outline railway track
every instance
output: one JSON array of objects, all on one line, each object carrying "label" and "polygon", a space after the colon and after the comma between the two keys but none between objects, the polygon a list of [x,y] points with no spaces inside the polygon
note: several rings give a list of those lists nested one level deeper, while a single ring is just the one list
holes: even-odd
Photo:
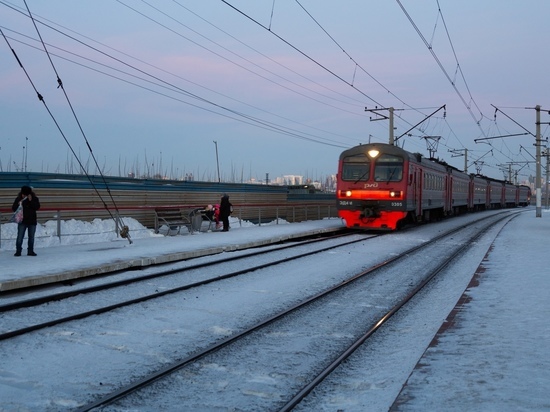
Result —
[{"label": "railway track", "polygon": [[[280,251],[279,264],[252,271],[245,276],[234,276],[100,314],[34,331],[0,341],[0,356],[3,360],[0,374],[13,390],[1,392],[3,408],[53,411],[72,411],[83,408],[129,386],[252,328],[263,321],[275,317],[286,309],[296,307],[307,297],[311,298],[337,285],[360,282],[349,281],[357,274],[391,261],[400,254],[421,246],[449,226],[462,227],[465,221],[480,217],[472,216],[466,219],[451,219],[444,225],[428,225],[335,248],[284,263],[288,251]],[[377,274],[368,275],[363,278],[378,278],[378,283],[361,288],[371,292],[373,301],[360,306],[367,311],[389,311],[389,291],[398,290],[399,284],[408,285],[411,279],[391,281],[396,275],[381,269]],[[334,342],[340,346],[342,337],[348,340],[349,330],[337,328],[357,322],[342,319],[333,326],[314,332],[319,323],[316,314],[309,322],[315,329],[302,333],[300,323],[265,335],[275,342],[278,336],[301,334],[307,340],[317,335],[341,337]],[[224,274],[244,269],[243,259],[223,263],[218,270]],[[268,384],[279,377],[264,366],[265,374],[250,374],[251,378]],[[93,408],[120,410],[117,402],[134,401],[144,388],[112,404]],[[300,308],[293,313],[271,323],[269,328],[299,316]],[[339,312],[348,313],[343,307],[355,300],[344,298],[340,304],[327,304],[326,308],[343,308]],[[283,388],[281,398],[288,399],[302,387],[298,385],[287,390]],[[179,275],[193,280],[206,269],[202,268]],[[259,353],[249,352],[244,345],[242,361],[251,360]],[[300,368],[301,362],[292,352],[284,357]],[[67,300],[67,313],[72,313],[77,302],[74,297]],[[294,381],[295,370],[282,362],[282,368],[290,370],[289,381]],[[231,376],[223,368],[225,360],[221,357],[219,375]],[[40,305],[40,312],[46,314],[54,303]],[[230,351],[244,344],[238,340],[226,347]],[[220,389],[218,399],[223,403],[225,395],[233,392]],[[305,350],[308,360],[316,357],[316,350]],[[254,395],[256,388],[252,388],[251,398],[264,395],[260,390]],[[293,346],[276,343],[273,350]],[[329,320],[336,316],[334,312],[328,312],[324,319]],[[251,332],[244,340],[254,339],[258,332]],[[200,362],[192,362],[181,370],[187,370]],[[4,324],[5,314],[0,313],[0,324]],[[265,255],[251,259],[263,262]],[[303,384],[310,373],[300,376]],[[101,297],[93,292],[94,300],[101,301]],[[195,385],[193,375],[185,378]],[[216,363],[208,363],[206,369],[211,366],[216,369]],[[248,405],[250,398],[238,402]],[[165,402],[176,402],[180,401],[166,398]],[[457,243],[456,238],[444,242]],[[322,382],[330,381],[332,374]],[[274,409],[270,406],[258,410]]]},{"label": "railway track", "polygon": [[[449,267],[453,261],[476,243],[484,233],[502,220],[510,218],[510,213],[478,219],[477,224],[455,228],[398,254],[301,301],[284,310],[263,319],[258,323],[143,377],[79,409],[83,411],[93,410],[100,407],[104,410],[126,410],[138,407],[163,408],[175,402],[184,409],[215,409],[219,407],[238,410],[243,405],[252,410],[292,410],[328,376],[360,347],[399,310],[428,285],[433,278]],[[388,289],[387,280],[392,278],[392,287]]]},{"label": "railway track", "polygon": [[[359,242],[376,235],[349,234],[309,239],[231,256],[215,260],[174,268],[172,263],[169,268],[137,276],[132,271],[132,276],[117,280],[104,279],[98,284],[86,287],[78,287],[68,291],[43,295],[27,299],[17,300],[0,305],[0,316],[2,320],[0,328],[0,341],[56,325],[104,313],[164,296],[242,275],[261,269],[324,252],[340,247]],[[245,262],[259,257],[263,260],[260,264],[238,263],[241,269],[215,276],[212,272],[218,272],[220,267],[231,262]],[[197,272],[198,276],[188,276],[185,274]],[[123,293],[110,293],[119,288]],[[328,245],[319,247],[320,242]],[[123,295],[125,300],[120,300]]]},{"label": "railway track", "polygon": [[[297,246],[311,245],[328,240],[337,239],[351,235],[349,231],[339,231],[334,233],[297,238],[277,244],[266,246],[257,246],[233,252],[229,256],[225,255],[221,258],[212,259],[213,255],[208,255],[206,259],[202,258],[187,258],[163,263],[153,264],[139,271],[133,269],[129,270],[105,272],[100,275],[91,276],[83,278],[60,282],[56,285],[48,284],[44,286],[38,286],[4,292],[0,292],[0,296],[3,302],[0,306],[0,313],[11,310],[35,306],[75,296],[109,289],[134,283],[163,277],[180,273],[187,270],[199,269],[207,267],[213,264],[220,264],[234,261],[293,248]],[[241,252],[247,250],[252,250],[252,252]],[[198,261],[202,263],[191,263]]]}]

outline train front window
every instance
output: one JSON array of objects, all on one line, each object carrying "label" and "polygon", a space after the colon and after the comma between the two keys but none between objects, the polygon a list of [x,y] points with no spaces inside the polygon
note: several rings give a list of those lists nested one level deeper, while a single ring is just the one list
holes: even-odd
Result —
[{"label": "train front window", "polygon": [[357,155],[344,157],[342,167],[342,180],[349,181],[353,181],[368,180],[370,176],[370,160],[366,155],[362,154]]},{"label": "train front window", "polygon": [[375,181],[380,182],[384,182],[401,181],[403,176],[403,158],[401,157],[388,154],[382,154],[376,161],[375,167],[374,169]]}]

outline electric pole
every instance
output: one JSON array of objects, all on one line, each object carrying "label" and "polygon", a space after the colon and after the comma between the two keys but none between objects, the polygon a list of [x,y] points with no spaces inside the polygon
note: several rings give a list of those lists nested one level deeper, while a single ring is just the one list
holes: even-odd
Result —
[{"label": "electric pole", "polygon": [[[389,119],[389,144],[394,145],[394,107],[386,108],[378,108],[376,105],[375,109],[369,109],[365,106],[365,111],[372,112],[381,117],[376,118],[370,118],[371,121],[375,121]],[[388,110],[389,114],[388,116],[378,112],[382,110]]]},{"label": "electric pole", "polygon": [[550,148],[549,150],[548,146],[542,154],[542,156],[546,157],[546,168],[545,189],[545,204],[547,210],[549,207],[549,190],[550,168]]},{"label": "electric pole", "polygon": [[219,163],[218,150],[217,141],[213,141],[213,142],[215,145],[216,159],[217,167],[218,181],[220,184],[221,180],[220,175]]},{"label": "electric pole", "polygon": [[[464,149],[449,149],[448,152],[450,152],[454,154],[452,157],[464,156],[464,167],[463,169],[464,173],[468,173],[468,149],[466,148]],[[459,153],[457,152],[464,151],[464,154]]]},{"label": "electric pole", "polygon": [[[542,144],[541,131],[541,124],[550,124],[550,122],[541,123],[540,118],[541,106],[536,104],[535,108],[536,112],[536,140],[535,144],[536,148],[536,217],[542,217],[541,205],[542,201],[541,188],[541,148]],[[547,112],[550,114],[550,111]]]}]

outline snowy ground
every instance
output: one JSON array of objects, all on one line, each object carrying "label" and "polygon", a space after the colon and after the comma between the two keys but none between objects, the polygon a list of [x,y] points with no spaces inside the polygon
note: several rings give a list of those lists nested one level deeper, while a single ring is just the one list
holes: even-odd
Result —
[{"label": "snowy ground", "polygon": [[[525,410],[545,411],[550,409],[550,349],[547,344],[550,338],[550,330],[547,319],[550,315],[548,256],[550,228],[550,213],[543,211],[543,218],[536,218],[534,208],[530,208],[502,228],[482,263],[478,285],[468,289],[466,293],[471,300],[461,308],[454,320],[454,325],[437,336],[436,344],[426,350],[399,398],[396,410],[516,411]],[[129,255],[134,253],[140,256],[144,253],[141,244],[151,253],[161,253],[186,247],[207,247],[220,242],[225,244],[240,243],[267,236],[282,236],[302,231],[340,226],[338,220],[285,224],[258,227],[252,226],[240,227],[237,222],[232,222],[233,230],[227,233],[203,233],[191,236],[158,237],[144,228],[132,227],[136,223],[126,219],[134,241],[133,245],[113,234],[113,222],[97,222],[93,225],[69,221],[63,231],[68,234],[61,241],[54,235],[43,235],[37,239],[38,258],[13,257],[13,248],[7,239],[15,224],[2,225],[0,260],[2,264],[0,279],[13,269],[32,265],[33,271],[40,273],[40,259],[56,261],[58,269],[63,270],[64,265],[78,264],[78,260],[86,255],[86,251],[101,250],[104,259],[119,259],[122,250]],[[333,403],[325,399],[322,404],[305,410],[327,410],[364,411],[363,396],[377,399],[381,388],[391,382],[391,377],[375,377],[368,375],[369,366],[365,365],[342,390]],[[411,316],[396,317],[394,327],[403,331],[403,342],[391,342],[394,346],[393,356],[409,361],[415,357],[410,351],[412,323],[424,321],[425,312],[421,311]],[[0,366],[0,400],[17,388],[24,398],[25,387],[31,392],[33,386],[40,387],[43,383],[35,382],[29,387],[16,367],[8,370]],[[471,273],[483,258],[484,252],[476,256],[465,257],[464,266]],[[387,410],[387,404],[370,402],[368,410]],[[0,341],[0,347],[7,364],[17,365],[2,348],[5,343]],[[427,227],[427,231],[439,232],[443,227],[435,224]],[[85,228],[93,226],[94,235],[84,235]],[[33,354],[31,349],[20,353],[32,359]],[[109,234],[100,233],[105,223],[108,227]],[[71,237],[71,226],[78,228]],[[426,309],[435,302],[424,302]],[[1,411],[14,409],[0,407]],[[65,259],[69,252],[72,259]],[[160,249],[154,250],[155,242]],[[79,252],[71,254],[78,247]]]},{"label": "snowy ground", "polygon": [[494,242],[479,271],[479,285],[468,289],[466,294],[471,300],[460,309],[454,320],[454,325],[437,337],[437,344],[428,348],[401,395],[401,399],[404,403],[400,410],[426,411],[431,410],[465,411],[550,411],[550,328],[548,320],[550,316],[550,275],[549,262],[550,214],[546,209],[542,218],[536,218],[534,208],[506,225]]}]

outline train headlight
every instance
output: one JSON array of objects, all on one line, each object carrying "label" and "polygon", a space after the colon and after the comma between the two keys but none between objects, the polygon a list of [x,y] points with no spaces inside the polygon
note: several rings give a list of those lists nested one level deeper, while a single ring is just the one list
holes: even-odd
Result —
[{"label": "train headlight", "polygon": [[340,196],[343,197],[351,197],[352,193],[352,191],[351,190],[343,191],[345,190],[340,190]]},{"label": "train headlight", "polygon": [[400,198],[402,193],[400,192],[402,191],[390,191],[389,194],[390,197],[395,198]]},{"label": "train headlight", "polygon": [[376,158],[379,154],[380,153],[379,151],[375,149],[372,149],[368,151],[368,155],[372,158]]},{"label": "train headlight", "polygon": [[350,190],[348,190],[345,192],[345,196],[347,197],[351,197],[352,193]]}]

